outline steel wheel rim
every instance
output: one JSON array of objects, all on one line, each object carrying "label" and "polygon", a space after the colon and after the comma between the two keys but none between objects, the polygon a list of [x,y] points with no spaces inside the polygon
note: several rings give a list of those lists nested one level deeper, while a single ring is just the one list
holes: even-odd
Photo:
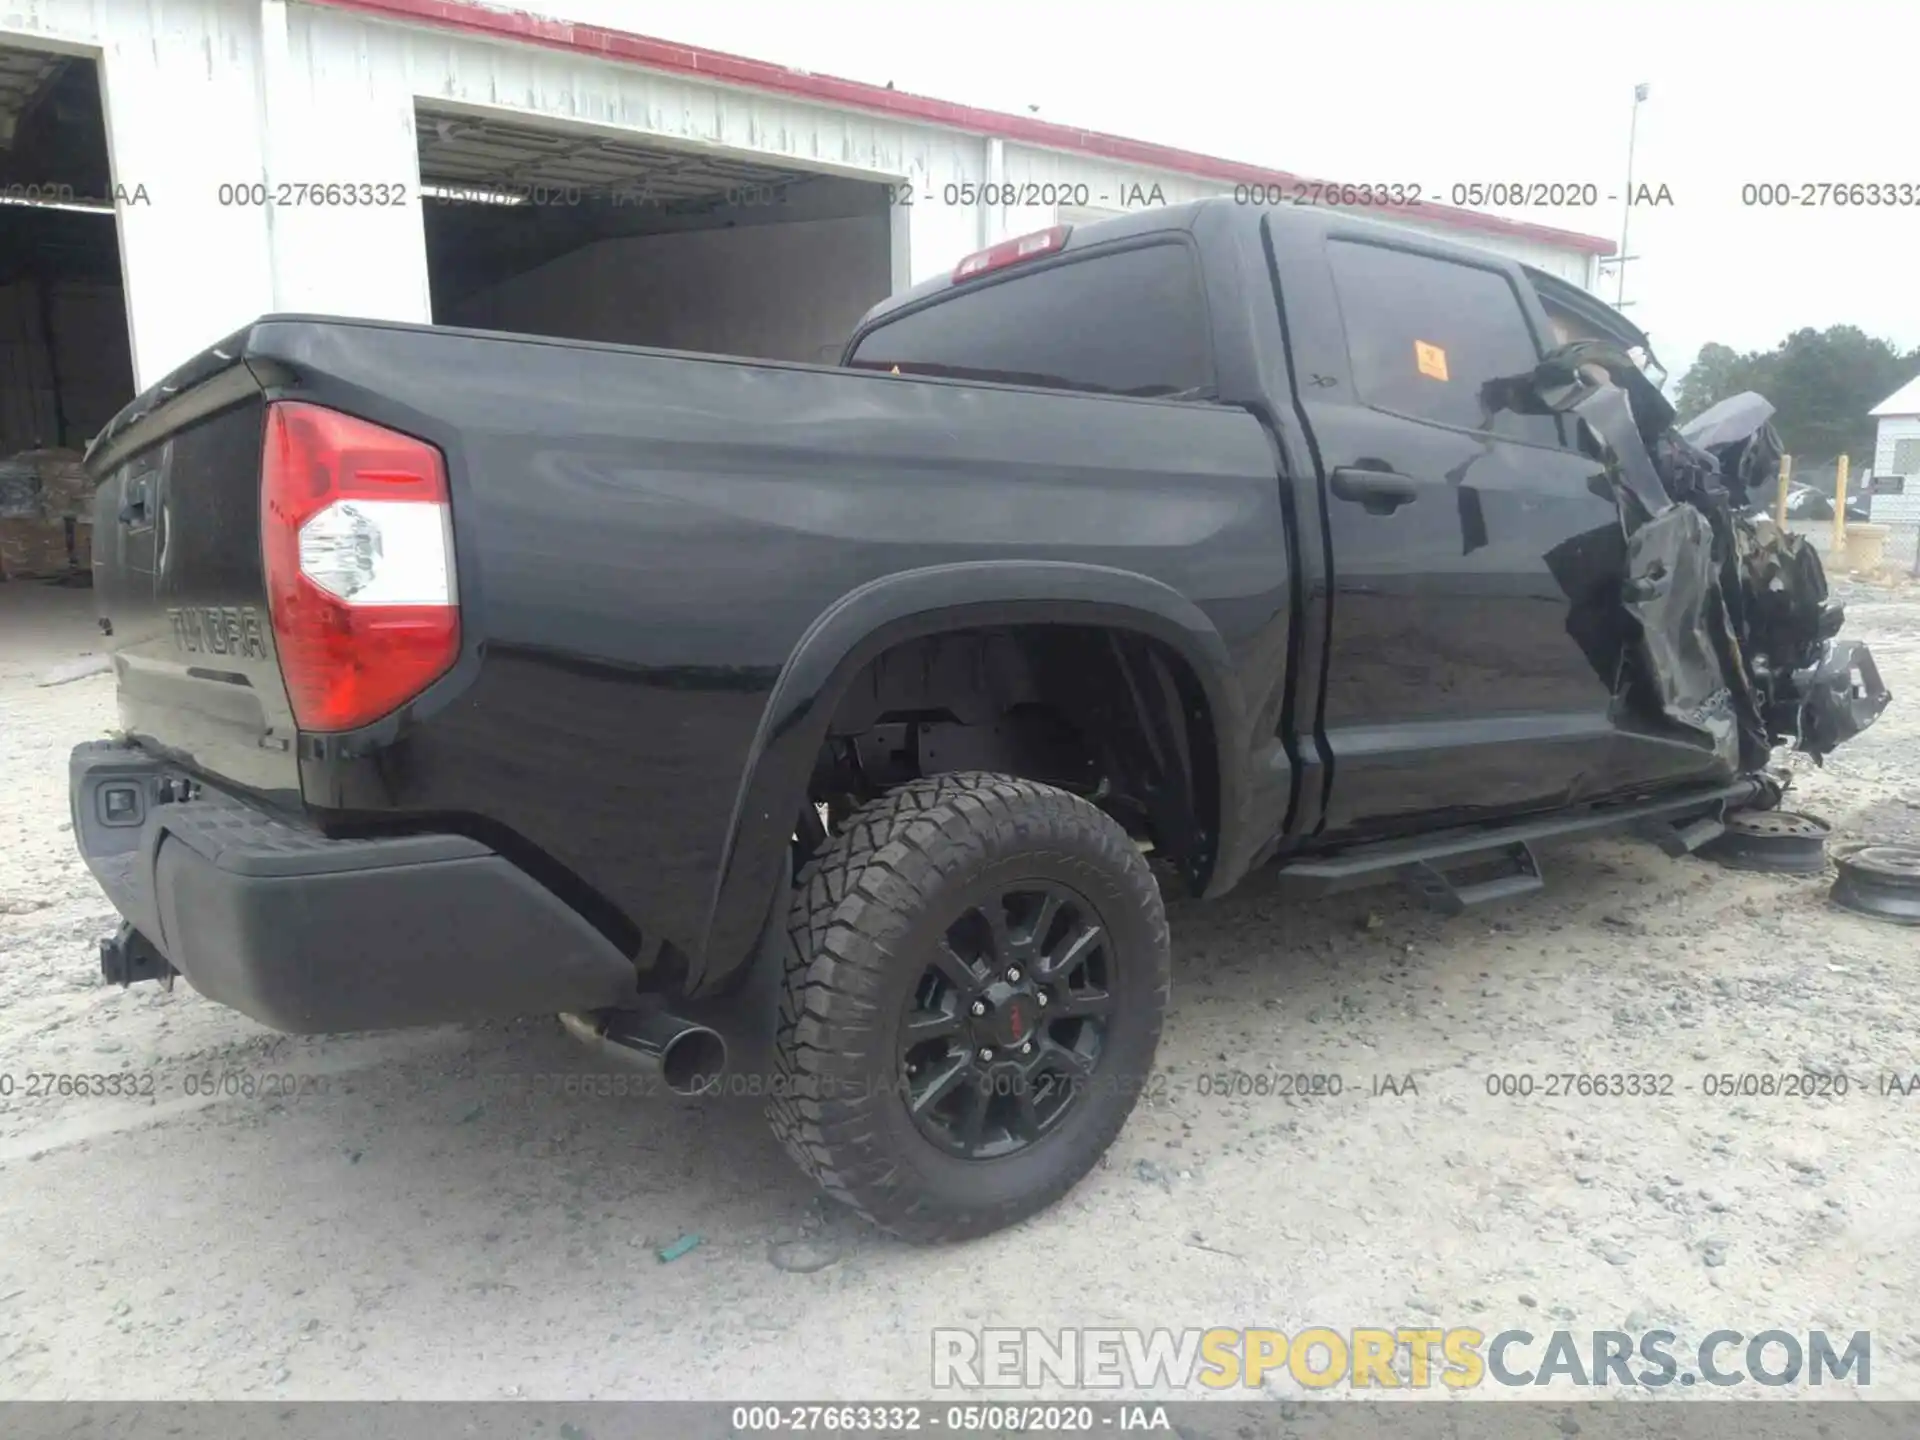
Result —
[{"label": "steel wheel rim", "polygon": [[1830,825],[1818,816],[1777,809],[1765,811],[1739,811],[1726,818],[1724,832],[1701,848],[1701,854],[1733,869],[1787,874],[1816,874],[1826,869]]},{"label": "steel wheel rim", "polygon": [[1009,881],[969,904],[944,928],[904,1005],[897,1070],[907,1113],[922,1136],[950,1155],[969,1160],[991,1160],[1021,1153],[1053,1133],[1081,1105],[1108,1050],[1120,978],[1110,927],[1083,894],[1054,880]]},{"label": "steel wheel rim", "polygon": [[1830,891],[1830,898],[1842,907],[1870,917],[1905,925],[1920,925],[1920,847],[1870,843],[1837,860],[1838,876]]}]

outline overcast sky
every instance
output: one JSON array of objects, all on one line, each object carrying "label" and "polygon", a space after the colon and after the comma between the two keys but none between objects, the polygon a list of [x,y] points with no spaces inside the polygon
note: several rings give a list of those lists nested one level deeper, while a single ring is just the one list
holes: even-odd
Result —
[{"label": "overcast sky", "polygon": [[[1359,0],[1313,5],[1197,0],[1177,3],[971,0],[720,0],[662,6],[627,0],[519,0],[523,7],[948,99],[1107,131],[1328,179],[1404,181],[1439,187],[1472,180],[1595,182],[1603,195],[1623,193],[1633,85],[1652,87],[1639,113],[1634,180],[1671,188],[1673,205],[1632,214],[1628,307],[1676,378],[1704,342],[1768,348],[1797,327],[1850,323],[1909,348],[1920,344],[1920,209],[1745,208],[1743,182],[1894,182],[1920,189],[1920,4],[1788,0],[1748,5],[1610,0],[1602,4],[1405,3]],[[1501,212],[1619,240],[1620,208]]]}]

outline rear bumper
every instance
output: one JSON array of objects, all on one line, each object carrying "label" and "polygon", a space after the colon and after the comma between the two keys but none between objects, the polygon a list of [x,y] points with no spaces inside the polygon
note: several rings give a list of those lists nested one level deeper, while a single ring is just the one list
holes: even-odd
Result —
[{"label": "rear bumper", "polygon": [[631,1004],[637,991],[632,962],[567,905],[501,855],[462,835],[428,835],[358,840],[331,840],[208,787],[182,800],[178,772],[135,747],[100,741],[75,748],[70,759],[70,798],[75,838],[86,862],[114,905],[203,994],[278,1030],[303,1033],[385,1028]]}]

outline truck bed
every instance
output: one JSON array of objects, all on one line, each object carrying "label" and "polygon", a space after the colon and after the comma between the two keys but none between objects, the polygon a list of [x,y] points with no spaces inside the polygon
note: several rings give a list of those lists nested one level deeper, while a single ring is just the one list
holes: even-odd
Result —
[{"label": "truck bed", "polygon": [[[291,316],[265,318],[200,356],[102,434],[89,459],[101,483],[97,575],[120,670],[123,726],[137,742],[335,834],[431,823],[484,837],[560,887],[599,897],[602,924],[701,954],[718,924],[731,945],[758,926],[759,915],[716,915],[719,875],[743,826],[788,826],[792,817],[748,813],[742,778],[781,725],[768,700],[803,635],[839,601],[884,576],[953,573],[929,591],[963,604],[973,592],[955,568],[1041,560],[1150,577],[1217,645],[1276,651],[1288,617],[1288,569],[1274,454],[1260,423],[1240,409],[764,363],[481,332]],[[313,737],[294,746],[264,610],[252,500],[262,403],[290,397],[340,409],[434,444],[446,458],[464,637],[460,664],[375,734]],[[177,543],[155,562],[119,517],[127,488],[143,484]]]}]

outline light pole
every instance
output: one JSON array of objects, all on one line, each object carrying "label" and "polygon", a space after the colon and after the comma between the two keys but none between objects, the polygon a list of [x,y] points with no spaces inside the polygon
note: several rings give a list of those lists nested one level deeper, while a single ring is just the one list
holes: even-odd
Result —
[{"label": "light pole", "polygon": [[1634,87],[1634,101],[1630,116],[1629,142],[1627,156],[1626,192],[1624,196],[1620,253],[1616,266],[1617,281],[1616,290],[1616,308],[1625,308],[1624,292],[1627,265],[1633,258],[1628,251],[1628,240],[1632,203],[1633,167],[1639,105],[1648,98],[1650,87],[1647,83],[1639,83]]}]

